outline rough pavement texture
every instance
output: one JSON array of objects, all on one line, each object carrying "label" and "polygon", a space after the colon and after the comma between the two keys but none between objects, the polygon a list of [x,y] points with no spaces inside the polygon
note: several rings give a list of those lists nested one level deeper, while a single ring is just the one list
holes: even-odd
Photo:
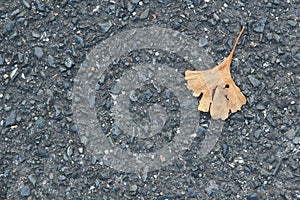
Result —
[{"label": "rough pavement texture", "polygon": [[[1,0],[0,5],[0,179],[0,199],[252,199],[300,199],[300,132],[299,128],[300,104],[299,98],[300,72],[300,34],[299,30],[300,4],[299,0],[278,1],[258,0],[249,1],[181,0],[176,1],[164,0],[107,0],[101,1],[57,0],[29,0],[7,1]],[[231,70],[233,78],[248,100],[242,111],[230,116],[223,129],[222,136],[212,152],[203,159],[197,159],[197,140],[182,158],[175,161],[173,165],[145,174],[128,174],[116,171],[100,163],[87,151],[78,138],[77,130],[72,117],[72,93],[73,79],[87,53],[101,41],[123,30],[153,25],[171,28],[190,36],[213,57],[216,64],[221,62],[228,54],[242,24],[247,27],[235,52]],[[200,123],[204,123],[209,117],[201,113]]]}]

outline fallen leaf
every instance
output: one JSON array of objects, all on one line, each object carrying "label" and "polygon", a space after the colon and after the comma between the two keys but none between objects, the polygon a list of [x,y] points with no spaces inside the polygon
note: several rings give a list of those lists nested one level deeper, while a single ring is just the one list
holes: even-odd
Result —
[{"label": "fallen leaf", "polygon": [[210,70],[194,71],[189,70],[185,71],[185,80],[187,80],[187,85],[188,89],[193,91],[193,96],[197,97],[202,96],[199,102],[198,110],[205,112],[210,112],[213,119],[220,119],[224,120],[228,118],[228,112],[234,113],[241,109],[242,105],[246,104],[246,99],[231,77],[230,70],[230,66],[235,49],[240,37],[244,31],[245,27],[243,27],[238,36],[228,57],[221,63]]}]

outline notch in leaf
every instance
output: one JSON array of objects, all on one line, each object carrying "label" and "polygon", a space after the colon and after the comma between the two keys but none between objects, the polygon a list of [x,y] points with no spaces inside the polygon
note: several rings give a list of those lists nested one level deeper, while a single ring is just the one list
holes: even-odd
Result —
[{"label": "notch in leaf", "polygon": [[230,72],[230,66],[235,49],[240,38],[245,28],[243,27],[238,36],[229,55],[223,62],[211,69],[207,70],[197,71],[193,71],[189,70],[185,71],[185,80],[187,80],[187,85],[188,89],[193,91],[193,96],[198,97],[202,94],[202,96],[199,102],[198,110],[205,112],[210,112],[212,119],[220,119],[224,120],[228,118],[228,112],[234,113],[241,109],[242,106],[246,104],[246,98],[241,92],[239,88],[232,79]]}]

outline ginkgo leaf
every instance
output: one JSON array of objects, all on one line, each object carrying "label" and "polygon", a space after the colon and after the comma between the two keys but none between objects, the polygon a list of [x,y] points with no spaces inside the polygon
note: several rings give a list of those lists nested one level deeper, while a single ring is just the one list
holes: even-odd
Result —
[{"label": "ginkgo leaf", "polygon": [[243,27],[238,36],[228,57],[221,63],[210,70],[194,71],[189,70],[185,71],[185,80],[187,80],[187,88],[193,91],[193,96],[198,97],[202,95],[198,106],[198,110],[205,112],[210,112],[213,119],[217,119],[221,118],[223,120],[227,119],[229,112],[234,113],[241,109],[242,105],[246,104],[246,98],[241,92],[239,88],[231,78],[230,70],[230,66],[234,52],[236,46],[245,28]]}]

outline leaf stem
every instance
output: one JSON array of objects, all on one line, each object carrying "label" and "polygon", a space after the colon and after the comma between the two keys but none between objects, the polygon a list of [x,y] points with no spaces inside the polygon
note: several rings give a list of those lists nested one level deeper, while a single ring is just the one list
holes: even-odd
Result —
[{"label": "leaf stem", "polygon": [[233,56],[235,49],[240,38],[245,28],[245,26],[243,26],[242,29],[239,34],[238,37],[237,37],[232,49],[229,56],[230,58],[230,60]]}]

